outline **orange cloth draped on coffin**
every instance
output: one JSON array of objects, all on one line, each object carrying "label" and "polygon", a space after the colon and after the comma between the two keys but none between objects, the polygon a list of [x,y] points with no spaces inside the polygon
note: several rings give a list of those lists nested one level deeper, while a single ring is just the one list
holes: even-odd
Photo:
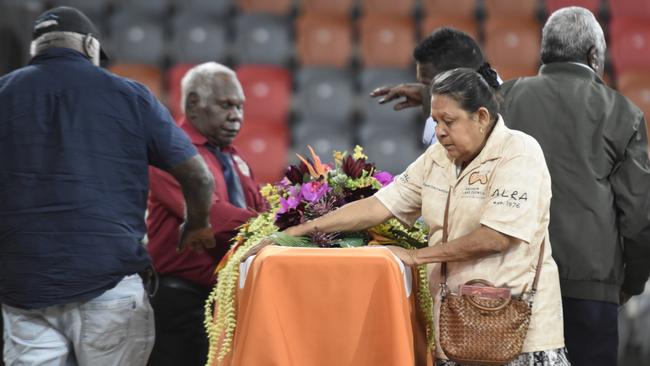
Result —
[{"label": "orange cloth draped on coffin", "polygon": [[371,247],[336,249],[296,248],[269,246],[262,250],[249,268],[244,288],[237,291],[237,324],[232,351],[221,364],[231,366],[404,366],[427,364],[426,346],[421,324],[415,314],[414,291],[407,299],[402,272],[393,255],[385,248]]}]

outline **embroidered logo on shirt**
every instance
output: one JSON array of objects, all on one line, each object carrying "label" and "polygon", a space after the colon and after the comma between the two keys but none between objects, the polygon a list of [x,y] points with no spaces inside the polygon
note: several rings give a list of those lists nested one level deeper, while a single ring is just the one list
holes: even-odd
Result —
[{"label": "embroidered logo on shirt", "polygon": [[469,185],[473,185],[474,183],[479,182],[483,185],[487,184],[488,180],[487,174],[481,174],[477,171],[470,173],[469,179],[468,181]]},{"label": "embroidered logo on shirt", "polygon": [[237,165],[240,172],[246,176],[250,178],[251,176],[250,168],[249,167],[243,159],[242,159],[237,155],[233,155],[233,159],[234,161]]}]

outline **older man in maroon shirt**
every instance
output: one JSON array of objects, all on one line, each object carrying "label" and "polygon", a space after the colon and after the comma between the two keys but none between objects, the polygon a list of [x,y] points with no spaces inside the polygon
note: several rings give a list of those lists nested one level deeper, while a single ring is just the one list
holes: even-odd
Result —
[{"label": "older man in maroon shirt", "polygon": [[244,97],[240,83],[232,70],[220,64],[209,62],[197,66],[188,71],[182,81],[182,105],[186,114],[180,125],[204,159],[214,177],[215,185],[210,214],[210,220],[217,244],[216,248],[203,252],[185,250],[177,254],[178,228],[184,217],[184,202],[181,188],[171,176],[165,172],[154,168],[150,169],[150,186],[148,228],[149,243],[147,247],[160,278],[158,293],[152,300],[155,316],[156,342],[148,364],[158,366],[172,365],[203,366],[206,362],[208,345],[203,323],[203,308],[210,290],[216,280],[214,274],[215,266],[228,249],[238,227],[265,207],[249,168],[231,144],[242,126]]}]

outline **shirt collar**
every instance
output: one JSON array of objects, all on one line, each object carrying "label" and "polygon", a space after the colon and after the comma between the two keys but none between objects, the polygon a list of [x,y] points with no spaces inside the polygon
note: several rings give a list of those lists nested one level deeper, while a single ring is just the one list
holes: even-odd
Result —
[{"label": "shirt collar", "polygon": [[[204,146],[208,147],[213,148],[213,145],[209,144],[208,140],[203,136],[189,120],[185,117],[183,117],[180,123],[180,127],[183,129],[190,139],[193,145],[198,146]],[[221,147],[220,150],[224,152],[228,152],[233,154],[236,153],[236,149],[232,145],[224,147]]]},{"label": "shirt collar", "polygon": [[599,75],[586,65],[573,62],[552,62],[541,66],[540,71],[540,75],[557,75],[561,74],[573,78],[578,78],[591,80],[599,83],[604,84]]},{"label": "shirt collar", "polygon": [[70,48],[56,47],[51,47],[53,48],[48,48],[39,53],[30,60],[29,64],[37,64],[41,63],[46,60],[51,59],[58,58],[62,58],[70,60],[81,61],[91,63],[91,61],[84,55],[80,52]]}]

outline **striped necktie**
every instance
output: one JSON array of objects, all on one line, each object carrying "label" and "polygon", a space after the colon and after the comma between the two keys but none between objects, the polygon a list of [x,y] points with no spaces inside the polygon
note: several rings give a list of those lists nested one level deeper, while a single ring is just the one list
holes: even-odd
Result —
[{"label": "striped necktie", "polygon": [[234,166],[231,153],[221,151],[219,148],[211,148],[212,152],[219,161],[222,167],[223,174],[226,184],[230,203],[241,208],[246,208],[246,203],[240,179],[238,174]]}]

